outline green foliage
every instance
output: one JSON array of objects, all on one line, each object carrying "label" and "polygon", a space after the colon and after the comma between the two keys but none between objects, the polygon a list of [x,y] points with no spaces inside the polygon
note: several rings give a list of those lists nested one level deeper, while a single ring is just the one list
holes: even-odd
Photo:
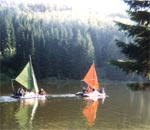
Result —
[{"label": "green foliage", "polygon": [[125,54],[127,59],[129,60],[121,60],[111,61],[112,64],[121,68],[123,69],[121,70],[128,72],[128,73],[133,72],[140,74],[149,79],[150,77],[150,43],[149,45],[150,39],[150,14],[149,10],[150,2],[146,1],[134,1],[136,2],[128,1],[124,1],[129,5],[130,9],[127,11],[129,15],[131,20],[134,21],[134,24],[126,24],[118,22],[116,22],[119,27],[120,30],[124,31],[127,36],[130,40],[127,40],[130,42],[124,42],[121,40],[116,40],[117,47],[118,46],[121,50],[121,52]]},{"label": "green foliage", "polygon": [[[115,29],[114,24],[105,24],[98,19],[88,18],[85,21],[74,17],[70,10],[72,9],[66,6],[46,5],[41,4],[33,5],[28,5],[20,4],[15,6],[9,7],[5,6],[0,8],[0,51],[2,59],[0,62],[3,69],[1,69],[4,73],[8,73],[10,76],[15,75],[20,72],[23,67],[29,59],[29,54],[32,54],[33,65],[35,69],[35,72],[38,78],[54,77],[63,79],[64,78],[68,78],[81,79],[85,74],[91,63],[92,63],[94,59],[98,67],[102,67],[106,66],[108,61],[112,58],[122,57],[119,52],[118,48],[114,45],[114,39],[117,37],[121,38],[121,34]],[[108,65],[105,69],[106,73],[112,70]]]},{"label": "green foliage", "polygon": [[[31,19],[24,15],[19,15],[19,17],[16,15],[12,15],[9,9],[5,9],[1,10],[1,16],[0,20],[1,24],[1,32],[0,30],[1,36],[1,54],[4,60],[1,60],[1,64],[4,68],[1,70],[5,72],[9,68],[13,70],[20,71],[26,63],[28,59],[29,54],[32,54],[33,64],[36,72],[39,78],[43,78],[51,76],[59,78],[75,78],[80,79],[85,69],[82,68],[87,68],[93,60],[94,50],[92,42],[90,39],[89,35],[85,35],[81,32],[80,25],[76,24],[74,25],[62,23],[58,23],[57,21],[51,22],[52,21],[46,22],[39,18],[35,19],[33,15]],[[37,9],[42,7],[40,6],[29,6],[29,9],[40,11],[42,11]],[[13,48],[15,51],[12,56],[12,52]],[[9,54],[9,59],[5,56]],[[70,36],[69,31],[72,35]]]}]

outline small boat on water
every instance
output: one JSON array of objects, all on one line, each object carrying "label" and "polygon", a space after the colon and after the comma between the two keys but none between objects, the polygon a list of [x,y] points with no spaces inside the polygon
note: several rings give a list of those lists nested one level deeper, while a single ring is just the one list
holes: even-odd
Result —
[{"label": "small boat on water", "polygon": [[[16,78],[11,80],[12,85],[13,93],[12,97],[15,98],[23,99],[34,98],[44,98],[46,97],[46,93],[44,92],[45,93],[40,93],[39,90],[36,79],[33,68],[31,58],[31,56],[29,56],[30,61],[29,59],[29,61],[21,72]],[[18,91],[15,91],[13,83],[15,81],[16,81],[23,86],[26,90],[25,92],[23,88],[20,88],[20,91],[23,91],[23,93],[18,93]],[[43,89],[40,90],[44,91]]]},{"label": "small boat on water", "polygon": [[106,96],[106,94],[104,88],[100,89],[100,87],[98,81],[95,67],[94,63],[93,63],[90,68],[86,75],[85,76],[83,80],[88,86],[88,87],[83,89],[83,91],[75,93],[77,94],[75,95],[79,95],[84,97],[99,98],[105,98]]}]

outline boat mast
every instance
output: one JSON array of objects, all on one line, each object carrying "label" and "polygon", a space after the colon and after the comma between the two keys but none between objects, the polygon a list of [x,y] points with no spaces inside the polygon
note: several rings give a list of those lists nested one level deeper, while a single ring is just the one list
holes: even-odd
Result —
[{"label": "boat mast", "polygon": [[14,85],[13,84],[13,80],[14,80],[16,79],[11,79],[11,84],[13,92],[15,92]]},{"label": "boat mast", "polygon": [[92,88],[94,86],[95,89],[95,80],[94,73],[95,75],[94,67],[95,69],[94,59],[93,61],[93,66],[94,64],[93,73],[92,79],[93,83],[93,84]]},{"label": "boat mast", "polygon": [[31,55],[29,55],[29,59],[30,65],[32,64],[31,57]]},{"label": "boat mast", "polygon": [[34,88],[36,93],[40,92],[39,91],[36,79],[33,68],[32,64],[31,55],[29,55],[30,62],[29,60],[30,64],[31,72],[32,82],[33,80],[33,84],[32,84]]}]

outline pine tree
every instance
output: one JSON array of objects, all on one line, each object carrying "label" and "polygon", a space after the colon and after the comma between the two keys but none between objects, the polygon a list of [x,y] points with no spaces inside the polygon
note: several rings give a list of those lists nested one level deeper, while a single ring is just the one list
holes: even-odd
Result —
[{"label": "pine tree", "polygon": [[119,27],[120,30],[125,32],[129,40],[128,39],[129,42],[127,43],[120,40],[116,40],[117,47],[118,46],[121,50],[121,52],[125,54],[127,58],[126,59],[118,60],[112,60],[111,63],[116,66],[120,67],[122,70],[128,72],[126,73],[130,73],[134,72],[143,76],[149,79],[150,77],[150,7],[150,1],[138,1],[134,0],[130,1],[128,0],[124,0],[124,2],[128,4],[130,8],[129,9],[127,12],[130,18],[134,23],[135,24],[125,24],[120,22],[116,22]]}]

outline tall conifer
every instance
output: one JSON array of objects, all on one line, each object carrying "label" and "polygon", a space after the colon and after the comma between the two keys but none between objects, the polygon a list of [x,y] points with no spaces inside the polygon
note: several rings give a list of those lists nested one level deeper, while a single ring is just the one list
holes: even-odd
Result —
[{"label": "tall conifer", "polygon": [[123,41],[119,40],[116,40],[117,47],[118,46],[121,50],[121,52],[125,54],[127,58],[126,59],[116,60],[111,61],[112,64],[121,68],[122,70],[127,72],[130,73],[134,72],[138,74],[142,75],[147,78],[150,78],[150,7],[150,1],[146,1],[142,0],[143,1],[135,0],[124,0],[124,2],[128,4],[130,8],[129,9],[127,12],[130,18],[133,22],[132,24],[120,23],[122,22],[116,22],[119,27],[120,30],[125,32],[125,33],[130,40],[128,40],[129,42],[127,43]]}]

